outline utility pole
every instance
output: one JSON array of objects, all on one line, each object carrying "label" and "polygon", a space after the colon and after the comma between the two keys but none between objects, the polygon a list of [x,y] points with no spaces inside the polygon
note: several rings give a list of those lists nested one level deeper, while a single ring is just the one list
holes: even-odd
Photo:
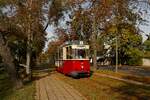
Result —
[{"label": "utility pole", "polygon": [[115,71],[117,74],[118,70],[118,37],[116,32],[116,64]]},{"label": "utility pole", "polygon": [[118,20],[119,16],[118,11],[119,7],[118,9],[118,3],[116,4],[117,8],[115,14],[116,12],[116,29],[117,27],[116,36],[116,62],[115,71],[117,74],[118,70],[118,37],[119,33],[118,35],[119,30],[118,26],[119,28],[119,18]]}]

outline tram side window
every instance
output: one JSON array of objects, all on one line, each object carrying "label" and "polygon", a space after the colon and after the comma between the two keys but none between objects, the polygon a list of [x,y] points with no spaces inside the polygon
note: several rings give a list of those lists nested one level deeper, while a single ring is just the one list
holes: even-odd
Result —
[{"label": "tram side window", "polygon": [[63,50],[61,48],[59,52],[59,57],[61,58],[58,58],[62,60],[63,58],[63,52],[62,54]]},{"label": "tram side window", "polygon": [[77,59],[78,57],[76,55],[76,50],[74,49],[72,49],[72,55],[73,59]]},{"label": "tram side window", "polygon": [[72,54],[72,50],[70,46],[66,48],[67,50],[67,59],[73,59]]}]

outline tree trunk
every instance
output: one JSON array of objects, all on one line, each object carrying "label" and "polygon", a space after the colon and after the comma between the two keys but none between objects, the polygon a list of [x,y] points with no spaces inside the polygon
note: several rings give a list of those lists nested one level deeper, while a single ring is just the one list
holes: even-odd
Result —
[{"label": "tree trunk", "polygon": [[30,81],[32,77],[31,68],[31,62],[30,64],[31,60],[31,53],[28,49],[26,55],[26,71],[27,77],[29,82]]},{"label": "tree trunk", "polygon": [[97,50],[96,43],[97,39],[96,34],[97,33],[96,26],[96,21],[94,16],[94,20],[92,21],[94,21],[92,26],[93,30],[92,37],[92,42],[91,40],[92,44],[93,54],[93,59],[92,57],[93,61],[93,66],[96,70],[97,68]]},{"label": "tree trunk", "polygon": [[[28,24],[27,29],[27,46],[26,59],[26,73],[28,76],[28,80],[30,81],[32,76],[31,71],[31,52],[32,54],[31,47],[31,42],[33,39],[33,34],[31,32],[32,28],[31,30],[32,25],[31,14],[32,13],[29,13],[28,18],[28,22],[27,26]],[[29,11],[32,5],[32,0],[27,0],[28,5],[29,9],[28,7]]]},{"label": "tree trunk", "polygon": [[31,53],[32,55],[31,47],[32,35],[29,27],[28,34],[27,46],[26,59],[26,73],[28,77],[28,81],[30,81],[32,77],[31,68],[31,55],[32,57]]},{"label": "tree trunk", "polygon": [[93,53],[92,57],[93,61],[93,65],[94,69],[97,69],[97,54],[96,41],[95,36],[93,36],[92,43],[92,47],[93,51],[92,49]]},{"label": "tree trunk", "polygon": [[21,78],[20,80],[19,78],[16,71],[15,64],[13,62],[14,60],[12,55],[11,54],[10,48],[6,45],[8,44],[5,44],[4,40],[1,34],[0,35],[0,55],[2,56],[3,62],[7,64],[6,69],[10,78],[12,82],[16,89],[17,88],[21,88],[23,85]]},{"label": "tree trunk", "polygon": [[97,50],[96,49],[92,50],[94,51],[93,58],[93,65],[96,70],[97,68]]},{"label": "tree trunk", "polygon": [[30,45],[29,40],[27,42],[27,46],[26,59],[26,74],[29,75],[30,73],[30,67],[31,57],[31,53],[29,45]]}]

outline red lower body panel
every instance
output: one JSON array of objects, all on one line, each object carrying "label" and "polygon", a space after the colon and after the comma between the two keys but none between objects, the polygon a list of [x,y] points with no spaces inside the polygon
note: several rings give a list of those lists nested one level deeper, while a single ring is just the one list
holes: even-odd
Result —
[{"label": "red lower body panel", "polygon": [[90,75],[90,65],[89,60],[63,60],[63,63],[61,67],[60,65],[57,69],[58,71],[67,75],[75,75],[73,76],[80,74],[85,74]]}]

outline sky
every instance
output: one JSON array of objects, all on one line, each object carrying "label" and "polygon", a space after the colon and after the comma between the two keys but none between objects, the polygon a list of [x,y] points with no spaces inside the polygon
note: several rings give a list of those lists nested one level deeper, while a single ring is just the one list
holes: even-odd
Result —
[{"label": "sky", "polygon": [[[139,33],[142,34],[143,40],[144,41],[147,39],[146,34],[149,34],[150,32],[150,10],[149,8],[148,12],[144,13],[146,12],[143,12],[142,18],[147,21],[145,26],[144,24],[139,25],[139,29],[144,32]],[[145,11],[144,8],[143,11]]]},{"label": "sky", "polygon": [[47,37],[47,41],[45,45],[45,46],[44,50],[45,52],[48,47],[49,42],[50,42],[52,37],[53,37],[55,32],[55,28],[52,26],[48,26],[47,31],[46,29],[47,34],[46,39]]}]

